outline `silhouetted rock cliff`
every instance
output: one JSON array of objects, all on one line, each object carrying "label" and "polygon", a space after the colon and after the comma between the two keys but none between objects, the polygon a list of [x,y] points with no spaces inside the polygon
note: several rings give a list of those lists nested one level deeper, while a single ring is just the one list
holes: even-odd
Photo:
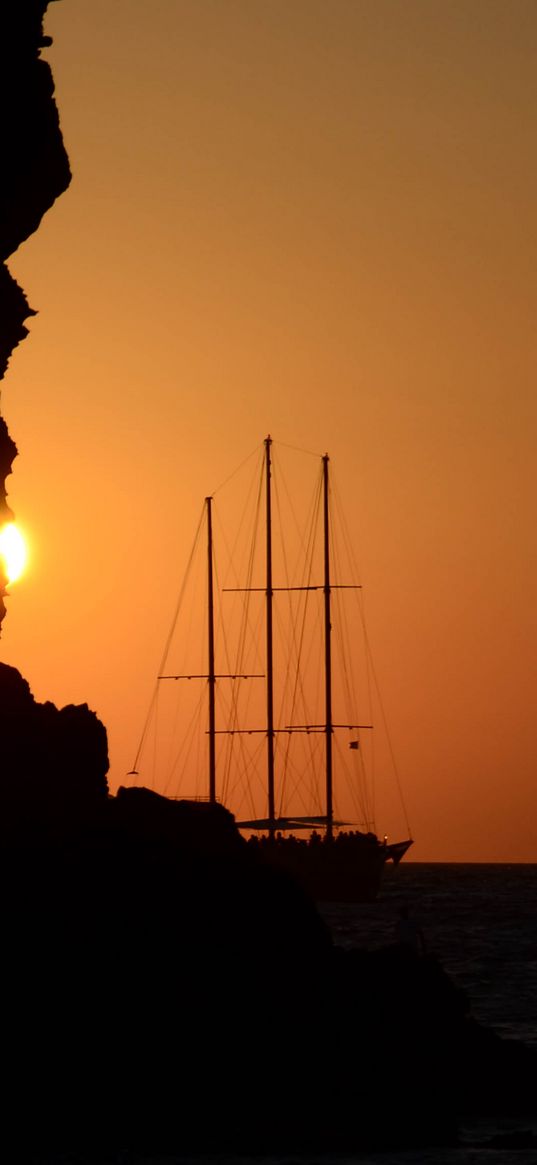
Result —
[{"label": "silhouetted rock cliff", "polygon": [[5,261],[38,227],[44,214],[69,184],[71,177],[68,159],[63,143],[54,96],[54,86],[50,65],[40,57],[41,49],[50,42],[43,36],[43,20],[49,0],[4,0],[2,7],[2,33],[0,53],[0,96],[2,115],[0,122],[0,156],[2,164],[0,186],[0,259],[2,263],[0,282],[0,317],[2,321],[0,348],[0,378],[4,374],[11,351],[27,333],[24,321],[32,312],[23,293],[6,268]]},{"label": "silhouetted rock cliff", "polygon": [[[40,56],[41,49],[50,42],[43,34],[43,20],[49,0],[3,0],[1,14],[0,69],[0,380],[4,377],[12,351],[28,333],[25,321],[35,313],[5,262],[38,227],[43,216],[69,184],[71,177],[68,159],[61,134],[50,67]],[[5,479],[9,474],[17,449],[3,421],[0,427],[0,526],[12,516],[5,503]],[[0,627],[4,616],[5,578],[0,576]]]},{"label": "silhouetted rock cliff", "polygon": [[[17,448],[9,433],[4,419],[0,415],[0,528],[14,517],[7,503],[6,479],[11,472],[12,463],[17,453]],[[2,560],[0,558],[0,629],[6,610],[4,601],[7,585],[7,577],[5,573]]]},{"label": "silhouetted rock cliff", "polygon": [[20,844],[29,838],[32,844],[71,831],[77,823],[91,821],[106,802],[108,790],[106,775],[109,767],[106,730],[95,714],[85,705],[69,705],[59,710],[50,701],[42,704],[36,702],[26,681],[15,668],[0,663],[0,837],[5,845]]},{"label": "silhouetted rock cliff", "polygon": [[313,904],[287,874],[277,870],[242,839],[229,812],[220,805],[168,800],[145,788],[121,788],[115,797],[108,796],[106,732],[88,707],[61,709],[36,703],[25,680],[13,668],[0,668],[1,829],[3,1054],[10,1067],[4,1098],[3,1136],[17,1136],[21,1152],[65,1150],[159,1152],[344,1152],[451,1142],[459,1114],[527,1112],[534,1101],[536,1059],[526,1048],[502,1041],[472,1021],[467,1002],[436,961],[397,946],[376,952],[338,951]]}]

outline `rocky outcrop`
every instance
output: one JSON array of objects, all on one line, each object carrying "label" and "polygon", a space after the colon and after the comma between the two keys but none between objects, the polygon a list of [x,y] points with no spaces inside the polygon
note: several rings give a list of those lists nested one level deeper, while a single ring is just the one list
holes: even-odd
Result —
[{"label": "rocky outcrop", "polygon": [[[13,515],[7,501],[6,478],[10,475],[13,461],[17,454],[17,448],[9,433],[4,419],[0,415],[0,530],[5,523],[12,521]],[[0,558],[0,628],[6,612],[4,600],[7,586],[7,578],[3,566],[2,560]]]},{"label": "rocky outcrop", "polygon": [[230,813],[220,805],[169,800],[146,788],[123,788],[112,798],[106,789],[106,733],[87,706],[59,709],[37,703],[17,670],[0,667],[0,876],[3,889],[1,989],[3,1057],[10,1070],[4,1080],[3,1135],[26,1160],[66,1151],[113,1159],[126,1150],[136,1155],[346,1153],[452,1143],[460,1114],[526,1114],[535,1099],[536,1058],[526,1047],[502,1041],[472,1021],[466,999],[435,960],[398,945],[373,952],[338,950],[311,900],[291,878],[243,840]]},{"label": "rocky outcrop", "polygon": [[[43,216],[69,184],[71,175],[61,133],[50,65],[40,57],[41,49],[51,42],[43,33],[43,20],[49,0],[4,0],[2,7],[2,33],[0,45],[0,146],[1,175],[0,182],[0,380],[4,377],[12,351],[28,333],[25,321],[34,314],[23,291],[9,271],[6,261],[38,227]],[[5,513],[5,480],[17,451],[4,423],[0,427],[0,524],[12,515]],[[4,615],[5,578],[0,578],[0,626]]]},{"label": "rocky outcrop", "polygon": [[54,86],[50,65],[40,57],[41,49],[52,42],[43,33],[43,20],[49,0],[5,0],[2,9],[2,34],[0,56],[0,97],[2,113],[0,135],[0,155],[2,162],[2,177],[0,185],[0,259],[3,265],[0,286],[0,309],[2,322],[0,356],[0,377],[4,374],[11,351],[26,333],[24,321],[32,312],[23,293],[5,267],[5,261],[38,227],[44,214],[67,188],[71,178],[68,158],[64,147],[54,95]]},{"label": "rocky outcrop", "polygon": [[69,705],[61,709],[48,702],[42,704],[35,701],[27,682],[15,668],[0,663],[0,843],[7,847],[41,844],[70,833],[79,823],[93,820],[108,796],[107,773],[109,767],[106,730],[95,714],[85,705]]}]

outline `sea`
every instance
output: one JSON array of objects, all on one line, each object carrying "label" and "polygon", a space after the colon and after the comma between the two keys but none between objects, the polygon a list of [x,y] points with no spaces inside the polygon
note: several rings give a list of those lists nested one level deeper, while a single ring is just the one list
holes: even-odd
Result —
[{"label": "sea", "polygon": [[[423,936],[426,951],[437,958],[452,980],[465,991],[473,1017],[505,1039],[521,1041],[537,1050],[537,864],[428,864],[403,861],[398,867],[386,866],[381,892],[376,902],[367,905],[327,904],[321,910],[337,944],[347,949],[355,947],[371,950],[395,942],[401,908],[405,905]],[[461,1125],[459,1146],[447,1149],[434,1148],[412,1152],[368,1154],[354,1159],[365,1165],[537,1165],[537,1079],[535,1113],[518,1120],[491,1120]]]},{"label": "sea", "polygon": [[357,947],[372,949],[395,942],[401,907],[406,906],[423,935],[427,952],[435,956],[456,984],[465,990],[475,1018],[505,1038],[521,1040],[537,1049],[537,864],[423,864],[403,861],[399,866],[386,865],[380,896],[374,903],[365,905],[331,904],[320,908],[336,943],[346,948]]},{"label": "sea", "polygon": [[[374,949],[394,942],[401,908],[404,904],[423,934],[427,952],[435,956],[455,983],[464,989],[474,1018],[506,1039],[521,1041],[537,1049],[537,865],[423,864],[403,861],[397,869],[387,865],[380,895],[374,903],[365,905],[329,904],[320,909],[337,943],[345,948]],[[267,1157],[154,1157],[129,1153],[115,1159],[119,1165],[537,1165],[537,1086],[536,1082],[536,1112],[523,1119],[474,1122],[461,1126],[458,1145],[447,1148],[433,1146],[415,1151],[370,1153],[334,1156],[323,1154],[298,1157],[284,1153]],[[66,1154],[59,1158],[40,1161],[36,1165],[89,1165],[89,1159]],[[90,1165],[109,1165],[112,1157],[92,1157]],[[404,1071],[404,1058],[394,1070]]]}]

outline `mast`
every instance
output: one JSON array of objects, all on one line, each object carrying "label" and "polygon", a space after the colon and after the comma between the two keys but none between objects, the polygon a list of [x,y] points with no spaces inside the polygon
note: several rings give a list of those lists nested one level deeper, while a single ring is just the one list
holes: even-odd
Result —
[{"label": "mast", "polygon": [[271,510],[271,458],[270,451],[272,442],[269,435],[265,440],[266,504],[266,650],[267,672],[267,778],[269,837],[273,841],[275,832],[274,760],[274,722],[273,699],[273,632],[272,609],[273,598],[272,575],[272,533]]},{"label": "mast", "polygon": [[326,838],[331,841],[333,834],[332,760],[332,733],[333,729],[332,714],[331,665],[331,598],[330,585],[329,518],[328,495],[329,489],[328,468],[329,458],[326,453],[322,458],[323,470],[323,515],[324,537],[324,618],[325,644],[325,730],[326,752]]},{"label": "mast", "polygon": [[216,796],[215,703],[215,683],[214,624],[213,569],[212,530],[212,499],[210,496],[205,498],[207,515],[208,591],[208,675],[209,715],[209,802],[216,803]]}]

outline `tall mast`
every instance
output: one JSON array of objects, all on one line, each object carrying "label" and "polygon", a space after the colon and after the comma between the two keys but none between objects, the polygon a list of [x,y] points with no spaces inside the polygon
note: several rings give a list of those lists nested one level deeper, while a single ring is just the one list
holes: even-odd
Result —
[{"label": "tall mast", "polygon": [[326,453],[322,458],[323,468],[323,515],[324,537],[324,605],[325,649],[325,729],[326,751],[326,838],[331,841],[333,834],[332,772],[332,733],[333,729],[332,714],[331,667],[331,596],[330,585],[329,518],[328,495],[329,491],[328,468],[329,458]]},{"label": "tall mast", "polygon": [[274,761],[274,723],[273,700],[273,633],[272,610],[273,595],[272,578],[272,534],[271,511],[271,460],[270,451],[272,442],[269,435],[265,440],[266,508],[266,655],[267,677],[267,778],[269,837],[273,840],[275,831]]},{"label": "tall mast", "polygon": [[209,713],[209,800],[212,804],[216,801],[215,720],[215,685],[214,624],[213,569],[212,528],[212,497],[206,497],[207,525],[208,581],[208,675]]}]

